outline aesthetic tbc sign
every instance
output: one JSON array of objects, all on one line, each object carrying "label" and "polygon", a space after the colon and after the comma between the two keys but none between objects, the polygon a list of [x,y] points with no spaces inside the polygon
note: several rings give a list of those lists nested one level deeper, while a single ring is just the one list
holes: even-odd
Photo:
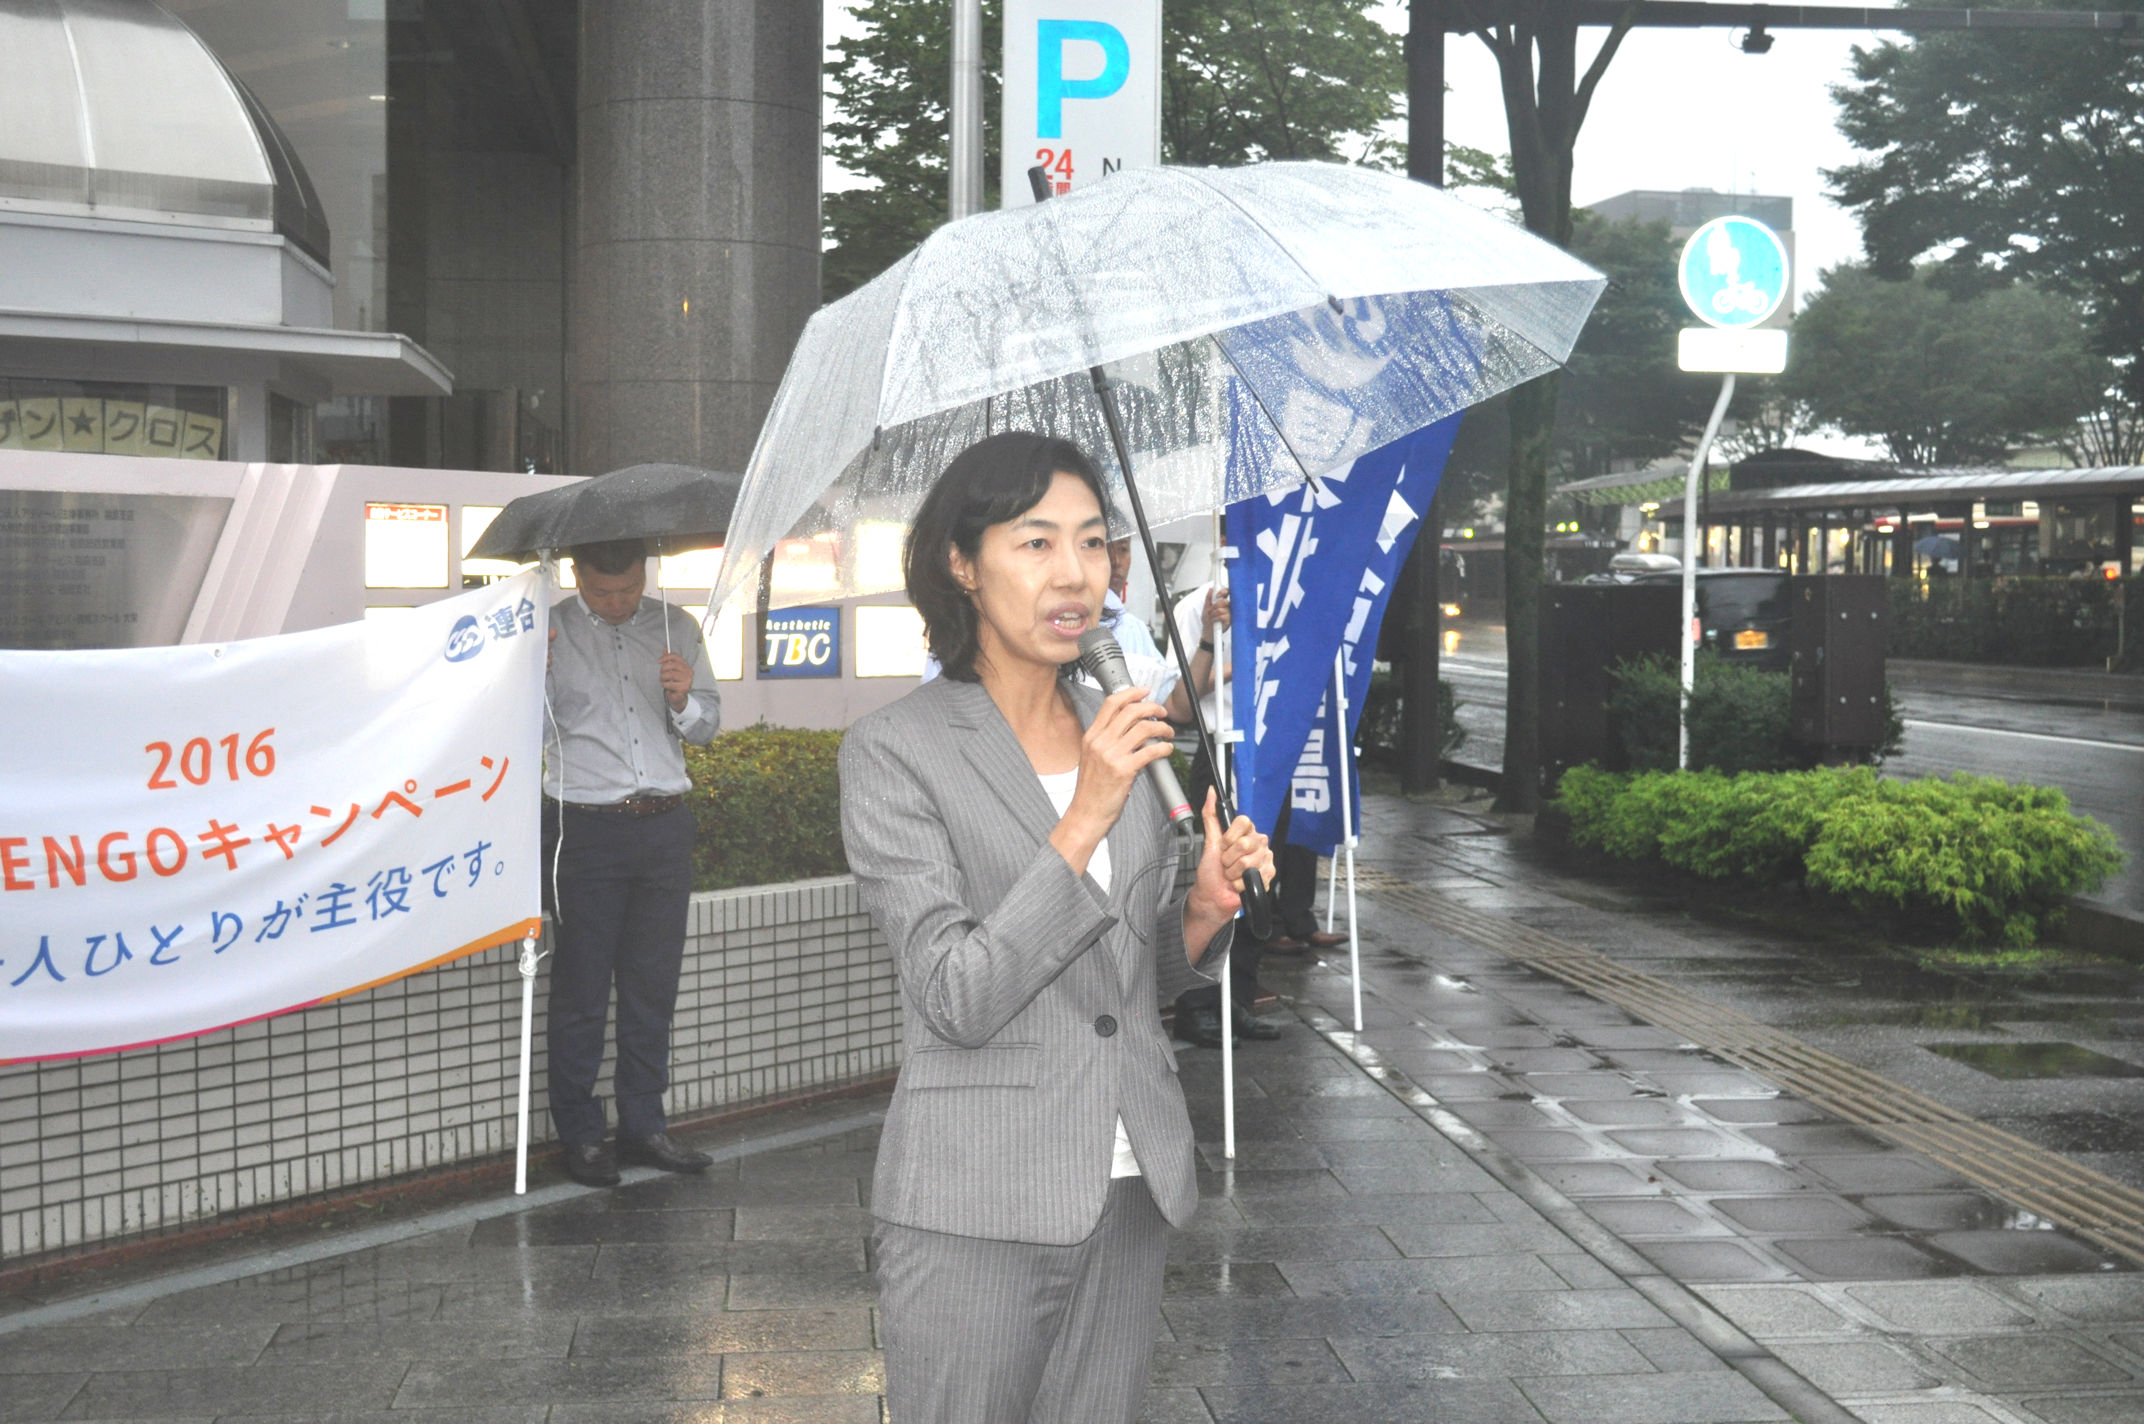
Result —
[{"label": "aesthetic tbc sign", "polygon": [[0,653],[0,1031],[0,1061],[81,1055],[191,1036],[339,997],[523,935],[539,923],[537,788],[546,630],[538,575],[530,572],[393,619],[235,642],[105,651]]},{"label": "aesthetic tbc sign", "polygon": [[1786,367],[1787,331],[1760,326],[1777,312],[1790,290],[1791,263],[1784,241],[1771,228],[1752,218],[1736,215],[1714,219],[1698,228],[1686,242],[1678,266],[1678,283],[1687,306],[1706,326],[1683,329],[1678,338],[1678,364],[1682,370],[1698,372],[1777,374]]},{"label": "aesthetic tbc sign", "polygon": [[840,640],[841,609],[837,607],[801,607],[770,612],[765,616],[759,641],[758,672],[761,678],[838,678],[842,673]]},{"label": "aesthetic tbc sign", "polygon": [[1042,164],[1057,194],[1085,185],[1124,167],[1156,165],[1160,160],[1160,86],[1161,0],[1006,0],[1001,165],[1002,203],[1008,207],[1033,201],[1026,170]]}]

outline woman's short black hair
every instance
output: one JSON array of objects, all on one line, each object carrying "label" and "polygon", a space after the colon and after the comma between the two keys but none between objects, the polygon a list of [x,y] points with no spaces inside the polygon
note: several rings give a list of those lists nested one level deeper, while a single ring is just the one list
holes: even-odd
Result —
[{"label": "woman's short black hair", "polygon": [[953,459],[926,497],[911,526],[903,558],[907,596],[924,619],[927,641],[945,676],[970,683],[976,680],[979,615],[969,595],[952,577],[948,552],[956,548],[971,562],[976,559],[985,529],[1017,518],[1043,500],[1058,471],[1080,477],[1094,493],[1106,520],[1111,506],[1094,464],[1071,442],[1028,432],[1001,432],[974,443]]}]

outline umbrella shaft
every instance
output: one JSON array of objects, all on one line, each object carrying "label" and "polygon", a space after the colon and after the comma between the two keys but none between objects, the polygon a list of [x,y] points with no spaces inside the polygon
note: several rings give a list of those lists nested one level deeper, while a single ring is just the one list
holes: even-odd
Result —
[{"label": "umbrella shaft", "polygon": [[[1199,746],[1212,773],[1222,825],[1232,824],[1237,812],[1214,738],[1206,722],[1191,663],[1173,613],[1174,596],[1163,570],[1136,482],[1117,404],[1104,369],[1095,365],[1090,372],[1144,552],[1162,602],[1165,635],[1183,681]],[[1271,908],[1262,877],[1254,870],[1244,875],[1245,902],[1254,935],[1265,939],[1271,927]],[[1220,583],[1221,551],[1216,548],[1216,583]],[[1216,678],[1220,677],[1221,658],[1215,653]]]}]

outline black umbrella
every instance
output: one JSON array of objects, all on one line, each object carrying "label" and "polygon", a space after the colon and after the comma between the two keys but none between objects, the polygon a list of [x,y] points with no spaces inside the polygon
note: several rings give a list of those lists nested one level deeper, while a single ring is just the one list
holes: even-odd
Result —
[{"label": "black umbrella", "polygon": [[551,551],[563,551],[580,544],[635,537],[656,542],[658,553],[679,553],[723,544],[742,476],[681,465],[652,463],[632,466],[572,484],[515,499],[488,526],[468,556],[524,562]]}]

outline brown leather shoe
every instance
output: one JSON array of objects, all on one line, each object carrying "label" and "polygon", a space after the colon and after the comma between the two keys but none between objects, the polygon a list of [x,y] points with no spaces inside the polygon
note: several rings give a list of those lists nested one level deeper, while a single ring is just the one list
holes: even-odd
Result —
[{"label": "brown leather shoe", "polygon": [[1308,936],[1307,942],[1310,947],[1319,949],[1330,948],[1346,945],[1349,941],[1347,932],[1319,930],[1314,932]]}]

